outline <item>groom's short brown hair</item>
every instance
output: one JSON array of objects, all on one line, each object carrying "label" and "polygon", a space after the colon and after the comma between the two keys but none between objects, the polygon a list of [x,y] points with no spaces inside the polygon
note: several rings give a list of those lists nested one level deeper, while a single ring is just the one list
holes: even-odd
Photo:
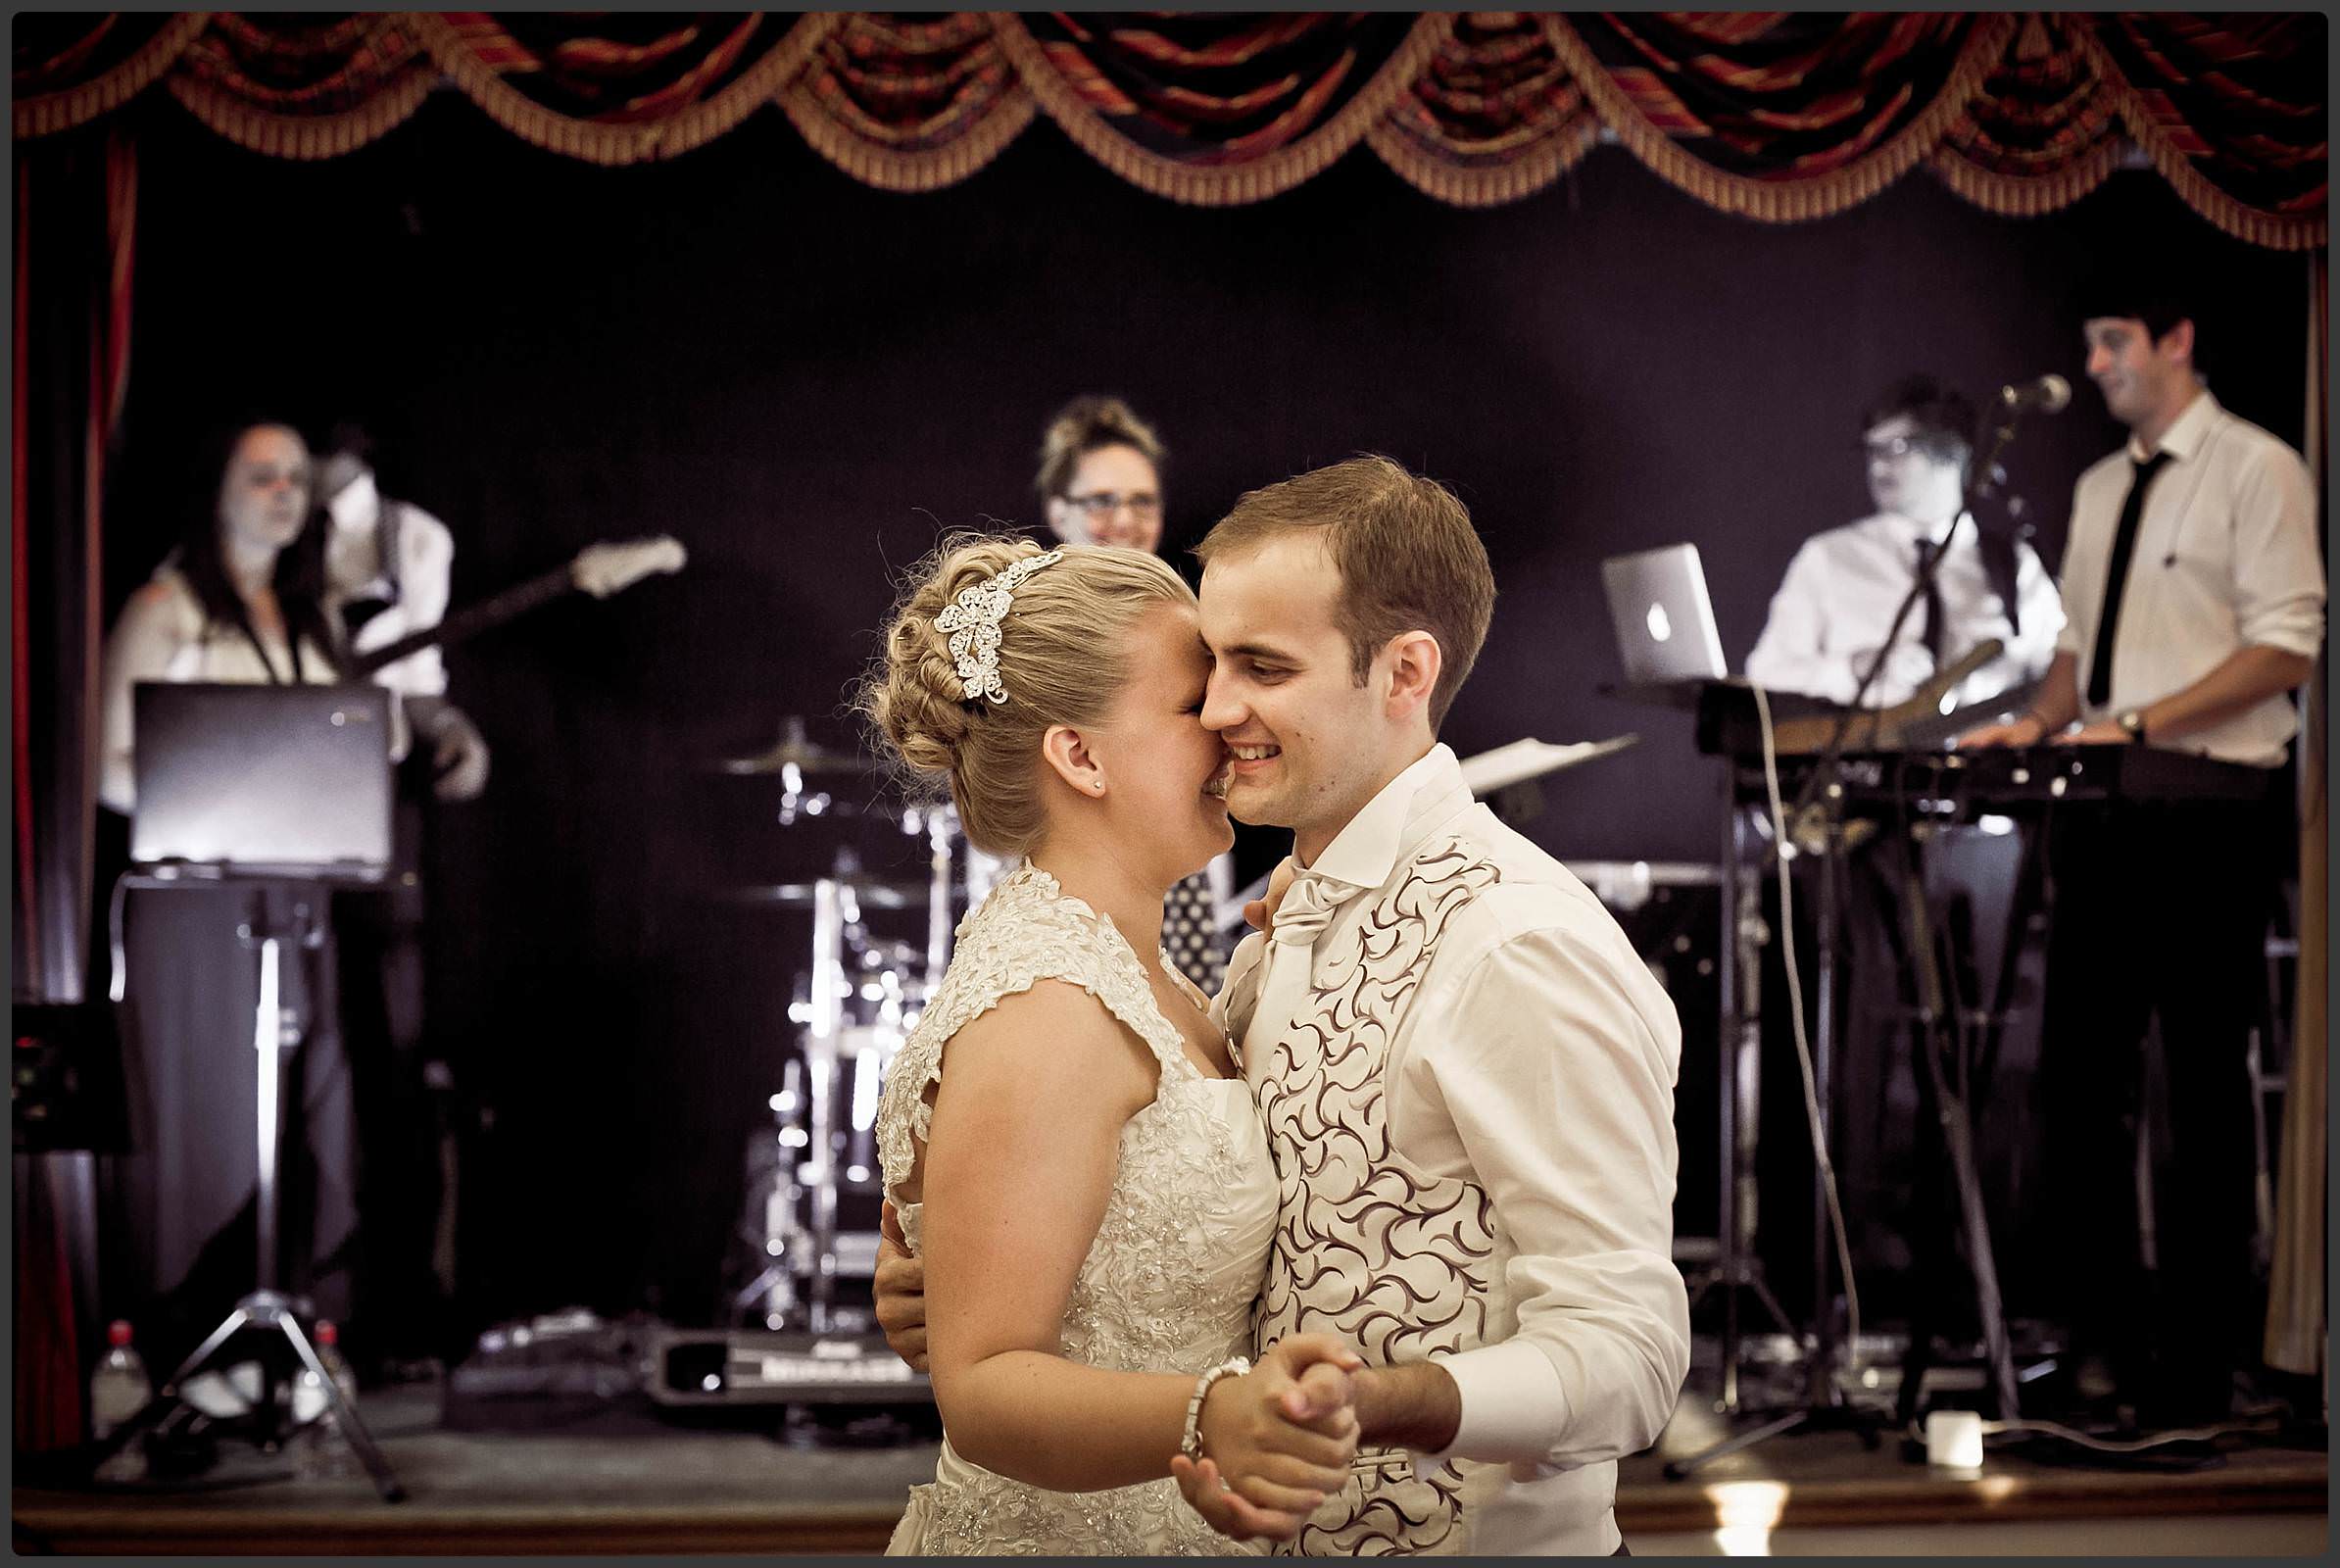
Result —
[{"label": "groom's short brown hair", "polygon": [[1214,558],[1238,555],[1289,533],[1318,529],[1342,584],[1337,619],[1350,646],[1353,679],[1363,685],[1377,654],[1394,637],[1413,630],[1427,631],[1440,647],[1441,665],[1428,710],[1434,732],[1438,728],[1480,652],[1491,615],[1495,588],[1488,559],[1462,503],[1445,487],[1384,457],[1365,455],[1245,493],[1194,551],[1206,567]]}]

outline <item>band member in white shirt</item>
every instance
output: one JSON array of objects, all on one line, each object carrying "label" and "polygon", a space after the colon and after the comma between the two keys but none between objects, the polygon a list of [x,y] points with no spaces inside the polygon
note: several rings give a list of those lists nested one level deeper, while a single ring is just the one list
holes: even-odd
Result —
[{"label": "band member in white shirt", "polygon": [[[353,656],[368,655],[412,633],[440,624],[449,607],[455,545],[447,524],[417,506],[382,495],[372,464],[369,439],[355,425],[338,426],[319,467],[319,492],[331,523],[325,547],[327,604],[345,625]],[[489,773],[489,749],[478,729],[446,696],[448,679],[439,648],[421,649],[375,672],[373,680],[399,693],[408,721],[430,743],[434,793],[444,801],[469,800],[482,793]]]},{"label": "band member in white shirt", "polygon": [[[2184,1424],[2227,1414],[2234,1374],[2256,1362],[2251,1251],[2253,1137],[2245,1056],[2249,1022],[2265,1001],[2265,935],[2279,877],[2269,814],[2282,805],[2272,787],[2266,803],[2115,801],[2098,812],[2067,812],[2057,820],[2050,863],[2055,889],[2044,1053],[2052,1177],[2075,1225],[2066,1258],[2081,1396],[2122,1396],[2150,1421]],[[2309,676],[2323,637],[2325,589],[2312,478],[2298,452],[2218,405],[2200,372],[2199,293],[2142,270],[2099,279],[2083,324],[2088,373],[2131,438],[2076,482],[2062,579],[2070,618],[2040,691],[2023,716],[1965,735],[1964,746],[2068,744],[2159,746],[2268,769],[2270,786],[2299,724],[2291,694]],[[2143,1292],[2133,1208],[2134,1130],[2125,1120],[2149,1021],[2159,1014],[2175,1166],[2185,1175],[2158,1229],[2159,1300]]]},{"label": "band member in white shirt", "polygon": [[1749,680],[1769,688],[1851,703],[1926,560],[1938,555],[1932,593],[1919,600],[1863,700],[1864,706],[1888,707],[1906,700],[1937,670],[1985,639],[1998,638],[2006,651],[1969,676],[1956,695],[1960,706],[1985,701],[2039,678],[2052,656],[2065,618],[2055,583],[2030,544],[2000,525],[1985,530],[1966,505],[1976,432],[1974,411],[1965,398],[1926,375],[1913,375],[1888,388],[1865,414],[1861,423],[1865,472],[1877,514],[1809,538],[1791,561],[1745,668]]}]

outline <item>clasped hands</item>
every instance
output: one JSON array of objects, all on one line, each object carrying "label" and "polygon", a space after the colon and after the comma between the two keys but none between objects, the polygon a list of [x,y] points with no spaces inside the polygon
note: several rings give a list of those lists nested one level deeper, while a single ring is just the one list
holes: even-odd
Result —
[{"label": "clasped hands", "polygon": [[1306,1334],[1288,1337],[1271,1347],[1247,1375],[1218,1379],[1205,1396],[1197,1426],[1202,1457],[1173,1456],[1170,1470],[1188,1503],[1220,1533],[1239,1539],[1290,1540],[1325,1500],[1345,1487],[1360,1436],[1352,1377],[1364,1363],[1337,1335]]}]

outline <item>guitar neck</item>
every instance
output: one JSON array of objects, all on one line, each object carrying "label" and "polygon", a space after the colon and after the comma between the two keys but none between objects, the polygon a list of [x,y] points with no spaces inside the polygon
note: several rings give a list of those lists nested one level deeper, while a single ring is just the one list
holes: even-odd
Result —
[{"label": "guitar neck", "polygon": [[436,624],[409,634],[380,649],[358,656],[353,662],[353,678],[366,679],[378,670],[427,647],[457,644],[507,622],[571,591],[575,587],[571,564],[563,564],[455,613]]}]

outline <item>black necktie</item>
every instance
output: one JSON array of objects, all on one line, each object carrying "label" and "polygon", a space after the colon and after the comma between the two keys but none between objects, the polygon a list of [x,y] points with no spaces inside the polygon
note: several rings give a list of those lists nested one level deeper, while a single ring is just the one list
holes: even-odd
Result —
[{"label": "black necktie", "polygon": [[1939,546],[1921,538],[1917,546],[1917,572],[1926,585],[1922,610],[1924,617],[1920,635],[1933,668],[1939,669],[1942,662],[1945,612],[1936,574],[1927,570],[1947,545],[1947,539]]},{"label": "black necktie", "polygon": [[2109,701],[2114,648],[2125,582],[2134,549],[2142,511],[2151,484],[2169,459],[2169,453],[2158,451],[2141,464],[2132,461],[2132,478],[2119,519],[2109,564],[2106,585],[2088,677],[2087,700],[2091,706],[2101,707]]}]

